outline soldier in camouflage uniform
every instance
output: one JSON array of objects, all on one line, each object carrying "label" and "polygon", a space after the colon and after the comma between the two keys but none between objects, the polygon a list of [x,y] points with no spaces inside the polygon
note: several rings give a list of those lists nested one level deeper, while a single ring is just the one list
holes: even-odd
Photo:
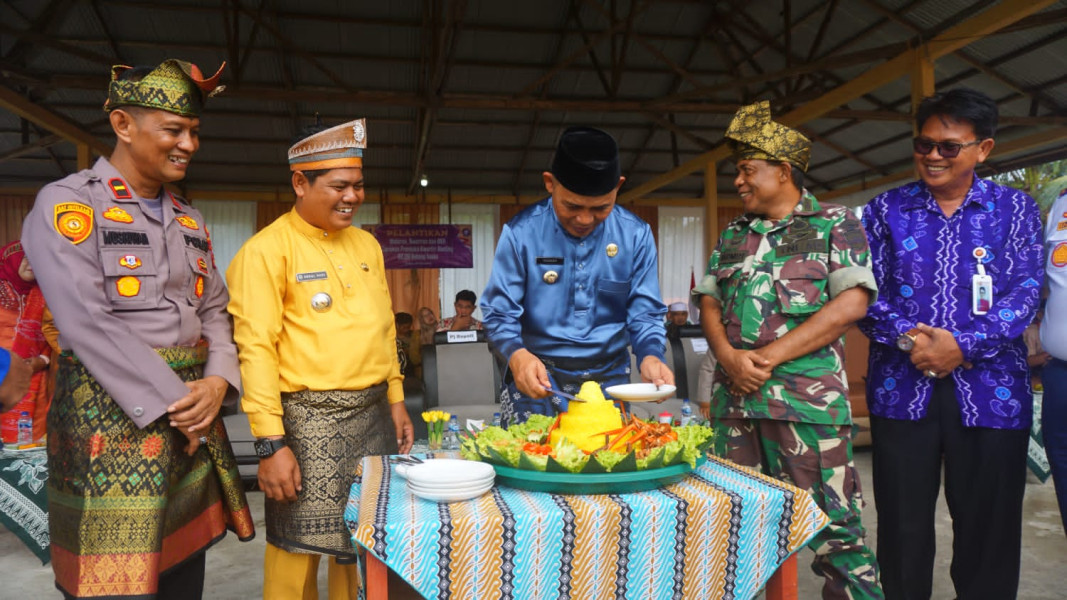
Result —
[{"label": "soldier in camouflage uniform", "polygon": [[802,187],[811,144],[801,133],[771,121],[768,102],[740,108],[726,134],[739,170],[736,182],[746,213],[728,225],[709,260],[707,274],[694,291],[700,301],[702,326],[718,362],[712,391],[711,410],[718,454],[809,491],[833,522],[809,544],[816,554],[812,569],[826,578],[823,598],[883,598],[875,557],[864,541],[860,481],[852,460],[852,424],[843,356],[842,336],[876,298],[877,289],[870,267],[867,241],[860,222],[844,207],[821,204]]}]

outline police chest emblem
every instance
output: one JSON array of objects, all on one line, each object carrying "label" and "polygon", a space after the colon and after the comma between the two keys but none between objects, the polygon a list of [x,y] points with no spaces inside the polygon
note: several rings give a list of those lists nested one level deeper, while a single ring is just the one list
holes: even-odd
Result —
[{"label": "police chest emblem", "polygon": [[116,282],[116,288],[119,295],[125,297],[133,297],[139,294],[141,283],[138,278],[131,276],[126,276],[119,278]]},{"label": "police chest emblem", "polygon": [[54,226],[55,230],[76,245],[84,241],[92,233],[93,219],[93,208],[80,203],[71,202],[57,204],[54,208]]},{"label": "police chest emblem", "polygon": [[192,218],[186,215],[181,215],[174,218],[178,223],[184,227],[194,230],[198,230],[199,226],[197,222]]},{"label": "police chest emblem", "polygon": [[123,223],[132,223],[134,220],[132,216],[126,211],[118,206],[114,206],[106,210],[103,214],[103,218],[113,221]]},{"label": "police chest emblem", "polygon": [[1051,251],[1051,261],[1055,267],[1060,267],[1067,266],[1067,242],[1061,242]]},{"label": "police chest emblem", "polygon": [[124,256],[119,259],[119,264],[122,266],[132,270],[142,266],[142,262],[137,256],[130,254]]},{"label": "police chest emblem", "polygon": [[197,266],[201,273],[207,273],[208,271],[207,263],[205,259],[201,257],[202,258],[197,258]]}]

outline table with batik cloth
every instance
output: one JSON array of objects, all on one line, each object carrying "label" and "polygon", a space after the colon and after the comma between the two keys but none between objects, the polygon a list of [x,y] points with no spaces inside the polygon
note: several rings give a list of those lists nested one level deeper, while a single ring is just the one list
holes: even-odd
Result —
[{"label": "table with batik cloth", "polygon": [[[590,598],[753,598],[790,555],[807,544],[829,521],[806,492],[714,456],[680,482],[646,492],[605,495],[561,495],[519,490],[498,485],[476,500],[448,504],[431,502],[412,496],[385,456],[372,456],[362,461],[344,515],[356,548],[366,548],[369,600],[385,591],[375,589],[378,560],[396,572],[426,599]],[[768,598],[783,597],[795,585],[795,559],[790,559],[793,582],[768,586]]]},{"label": "table with batik cloth", "polygon": [[47,477],[47,455],[44,447],[21,451],[0,451],[0,524],[15,534],[44,564],[50,560],[50,544],[46,485]]}]

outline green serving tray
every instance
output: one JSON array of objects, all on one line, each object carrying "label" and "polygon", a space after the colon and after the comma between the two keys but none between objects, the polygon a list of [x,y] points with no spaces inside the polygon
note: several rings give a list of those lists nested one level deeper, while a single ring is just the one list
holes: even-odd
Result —
[{"label": "green serving tray", "polygon": [[[494,465],[497,484],[513,488],[531,491],[561,494],[581,495],[626,493],[644,491],[665,486],[682,480],[693,470],[686,462],[667,467],[614,473],[565,473],[527,470],[498,465]],[[707,461],[706,457],[700,456],[696,463],[698,467]]]}]

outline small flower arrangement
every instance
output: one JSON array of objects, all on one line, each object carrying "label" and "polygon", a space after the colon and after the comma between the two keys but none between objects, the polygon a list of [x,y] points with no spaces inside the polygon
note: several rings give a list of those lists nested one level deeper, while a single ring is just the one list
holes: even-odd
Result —
[{"label": "small flower arrangement", "polygon": [[440,410],[427,411],[422,413],[422,418],[427,424],[429,443],[430,450],[439,450],[441,447],[444,429],[451,418],[451,414]]}]

